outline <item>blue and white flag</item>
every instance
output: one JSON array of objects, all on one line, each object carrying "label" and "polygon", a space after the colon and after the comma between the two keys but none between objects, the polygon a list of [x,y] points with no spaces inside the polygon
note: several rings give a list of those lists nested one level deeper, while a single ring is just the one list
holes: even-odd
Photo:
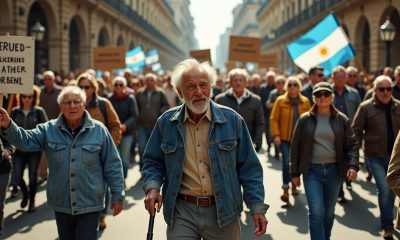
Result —
[{"label": "blue and white flag", "polygon": [[125,57],[126,66],[127,68],[142,67],[145,65],[145,55],[140,45],[137,47],[127,52],[126,53],[126,59]]},{"label": "blue and white flag", "polygon": [[254,73],[255,69],[256,69],[256,65],[252,62],[247,62],[245,66],[246,66],[247,71],[251,73]]},{"label": "blue and white flag", "polygon": [[303,70],[308,73],[309,69],[315,66],[322,66],[325,70],[324,72],[325,76],[329,75],[335,67],[348,61],[355,56],[355,52],[348,39],[345,33],[341,27],[335,15],[331,13],[313,28],[301,37],[287,46],[287,49],[291,58],[295,63],[298,66]]},{"label": "blue and white flag", "polygon": [[159,62],[159,57],[158,50],[156,49],[152,49],[154,50],[151,50],[147,52],[145,61],[147,66],[153,66],[151,65],[155,64]]},{"label": "blue and white flag", "polygon": [[158,74],[162,74],[164,71],[161,64],[158,62],[152,65],[152,71]]}]

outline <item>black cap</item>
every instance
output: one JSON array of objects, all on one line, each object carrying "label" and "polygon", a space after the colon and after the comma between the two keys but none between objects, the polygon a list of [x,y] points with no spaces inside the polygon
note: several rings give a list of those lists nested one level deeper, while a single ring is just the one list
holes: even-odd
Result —
[{"label": "black cap", "polygon": [[320,91],[324,90],[332,93],[333,91],[332,86],[327,82],[321,82],[317,84],[316,84],[313,89],[313,94],[319,91]]}]

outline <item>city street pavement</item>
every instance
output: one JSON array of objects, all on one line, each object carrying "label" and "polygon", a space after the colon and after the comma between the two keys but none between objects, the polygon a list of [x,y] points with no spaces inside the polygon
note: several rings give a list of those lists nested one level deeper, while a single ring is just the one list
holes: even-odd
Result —
[{"label": "city street pavement", "polygon": [[[264,179],[266,194],[266,202],[271,206],[266,216],[269,222],[266,235],[261,238],[257,238],[252,235],[253,229],[253,224],[251,216],[248,212],[243,212],[241,216],[242,230],[241,239],[249,240],[253,239],[284,240],[301,240],[309,239],[307,219],[307,204],[303,187],[298,197],[290,196],[290,205],[286,206],[280,201],[281,189],[281,163],[271,156],[267,161],[266,153],[262,150],[259,155],[264,169]],[[359,174],[359,178],[353,185],[353,191],[345,190],[345,195],[350,201],[342,205],[337,204],[335,221],[333,226],[332,239],[338,239],[342,240],[353,239],[369,240],[382,239],[379,227],[379,212],[374,180],[370,182],[365,182],[366,174],[363,168]],[[52,240],[57,239],[57,231],[53,211],[46,206],[45,188],[41,187],[38,192],[36,201],[38,208],[35,213],[26,213],[19,208],[20,200],[8,199],[5,208],[5,229],[4,234],[0,239],[24,240],[28,239],[37,240]],[[149,216],[143,206],[144,194],[141,188],[142,183],[138,171],[138,165],[134,165],[128,175],[125,209],[118,217],[107,216],[106,220],[108,225],[106,230],[101,232],[100,239],[108,239],[129,240],[146,239]],[[161,212],[156,215],[154,229],[154,240],[160,240],[165,239],[166,226]],[[400,235],[396,232],[396,240]]]}]

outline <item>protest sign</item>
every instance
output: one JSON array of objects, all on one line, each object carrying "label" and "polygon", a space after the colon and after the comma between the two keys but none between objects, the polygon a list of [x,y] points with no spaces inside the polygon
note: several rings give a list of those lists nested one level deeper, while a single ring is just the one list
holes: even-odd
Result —
[{"label": "protest sign", "polygon": [[196,50],[190,51],[190,56],[200,62],[208,61],[211,65],[211,56],[210,49],[205,49],[203,50]]},{"label": "protest sign", "polygon": [[125,48],[123,47],[95,47],[97,48],[93,48],[93,55],[92,53],[93,61],[93,68],[97,70],[106,70],[110,71],[114,69],[125,68]]},{"label": "protest sign", "polygon": [[260,50],[261,42],[260,38],[247,37],[235,36],[230,36],[229,56],[229,60],[232,61],[239,61],[243,63],[248,62],[259,62]]},{"label": "protest sign", "polygon": [[0,93],[32,93],[34,78],[34,54],[35,52],[34,37],[18,36],[0,36]]},{"label": "protest sign", "polygon": [[259,63],[259,67],[264,68],[273,68],[277,69],[279,64],[279,61],[278,54],[274,53],[269,53],[265,54],[261,54],[260,57]]}]

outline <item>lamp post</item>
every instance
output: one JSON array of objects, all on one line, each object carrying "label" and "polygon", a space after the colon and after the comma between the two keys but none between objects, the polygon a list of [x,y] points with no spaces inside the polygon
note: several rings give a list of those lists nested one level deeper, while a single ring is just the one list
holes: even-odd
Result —
[{"label": "lamp post", "polygon": [[35,37],[35,74],[38,74],[40,70],[40,58],[39,53],[40,43],[43,39],[46,31],[45,27],[41,25],[39,21],[37,21],[30,29],[31,36]]},{"label": "lamp post", "polygon": [[396,34],[396,28],[390,21],[389,16],[386,21],[380,27],[380,32],[381,38],[386,44],[386,66],[390,66],[390,51],[391,43],[394,39]]}]

